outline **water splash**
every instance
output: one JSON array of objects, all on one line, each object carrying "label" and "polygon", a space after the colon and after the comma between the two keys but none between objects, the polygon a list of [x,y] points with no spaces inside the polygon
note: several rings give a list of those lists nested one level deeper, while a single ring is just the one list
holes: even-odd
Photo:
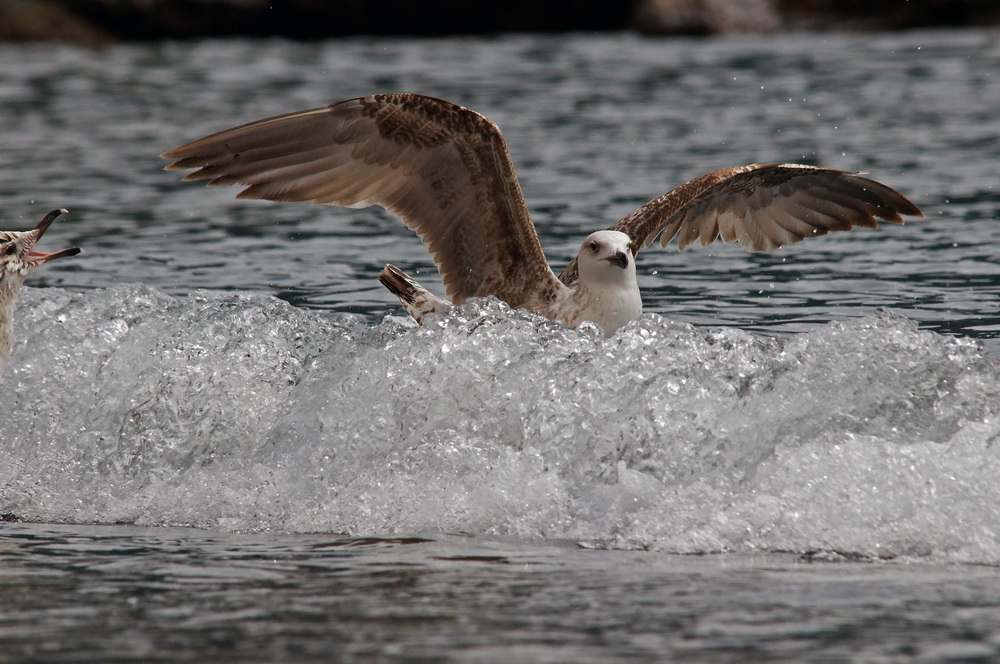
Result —
[{"label": "water splash", "polygon": [[994,480],[1000,438],[1000,373],[996,361],[972,341],[923,332],[905,318],[889,314],[832,324],[783,340],[734,329],[703,329],[648,314],[608,341],[592,326],[574,330],[492,300],[470,303],[421,328],[394,316],[379,323],[299,309],[271,297],[200,292],[179,299],[138,284],[76,294],[53,289],[28,289],[18,312],[20,330],[0,402],[6,457],[0,468],[0,510],[35,520],[191,525],[232,530],[324,531],[383,535],[449,531],[576,539],[600,546],[651,547],[680,552],[774,550],[842,552],[877,557],[915,557],[1000,563],[1000,490]]}]

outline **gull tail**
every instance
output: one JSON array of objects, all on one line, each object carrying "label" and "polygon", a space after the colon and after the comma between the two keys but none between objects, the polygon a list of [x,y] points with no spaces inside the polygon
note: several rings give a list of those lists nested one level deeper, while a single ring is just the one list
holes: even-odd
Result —
[{"label": "gull tail", "polygon": [[392,265],[387,265],[378,276],[379,282],[398,298],[404,308],[418,323],[422,323],[424,317],[442,312],[452,305],[448,302],[438,297],[423,287],[398,268]]}]

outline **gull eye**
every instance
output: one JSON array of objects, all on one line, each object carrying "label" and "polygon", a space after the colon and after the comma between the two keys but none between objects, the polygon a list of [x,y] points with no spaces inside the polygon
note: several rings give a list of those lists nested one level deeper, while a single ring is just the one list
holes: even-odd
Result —
[{"label": "gull eye", "polygon": [[17,251],[17,246],[13,243],[11,243],[4,249],[3,254],[9,256],[14,255]]},{"label": "gull eye", "polygon": [[596,254],[599,250],[600,247],[597,241],[592,241],[589,243],[589,247],[592,252]]}]

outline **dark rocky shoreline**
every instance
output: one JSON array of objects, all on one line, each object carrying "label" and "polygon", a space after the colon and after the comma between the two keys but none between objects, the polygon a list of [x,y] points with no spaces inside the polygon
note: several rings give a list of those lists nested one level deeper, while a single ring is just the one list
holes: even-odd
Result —
[{"label": "dark rocky shoreline", "polygon": [[127,40],[184,39],[212,36],[284,36],[301,40],[361,34],[430,36],[511,32],[541,32],[631,30],[650,35],[692,35],[771,32],[785,30],[885,30],[927,27],[1000,25],[1000,4],[993,0],[552,0],[544,4],[529,0],[511,0],[501,3],[473,3],[455,0],[190,0],[3,0],[0,4],[0,40],[61,41],[92,45]]}]

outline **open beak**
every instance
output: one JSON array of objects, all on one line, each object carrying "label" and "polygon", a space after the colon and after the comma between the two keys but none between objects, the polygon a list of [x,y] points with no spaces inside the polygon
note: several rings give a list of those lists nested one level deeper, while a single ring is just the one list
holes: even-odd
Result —
[{"label": "open beak", "polygon": [[[82,250],[76,247],[70,248],[51,253],[41,252],[33,250],[29,251],[27,261],[33,263],[45,263],[59,258],[76,255]],[[58,209],[50,212],[41,220],[34,230],[35,236],[34,241],[35,245],[40,239],[55,219],[61,214],[69,212],[64,209]]]},{"label": "open beak", "polygon": [[55,252],[49,253],[33,251],[29,252],[27,259],[29,262],[36,263],[45,263],[59,258],[77,255],[81,252],[81,248],[76,247],[66,249]]},{"label": "open beak", "polygon": [[606,259],[611,263],[623,269],[626,269],[628,265],[628,255],[623,252],[617,252],[611,256]]}]

